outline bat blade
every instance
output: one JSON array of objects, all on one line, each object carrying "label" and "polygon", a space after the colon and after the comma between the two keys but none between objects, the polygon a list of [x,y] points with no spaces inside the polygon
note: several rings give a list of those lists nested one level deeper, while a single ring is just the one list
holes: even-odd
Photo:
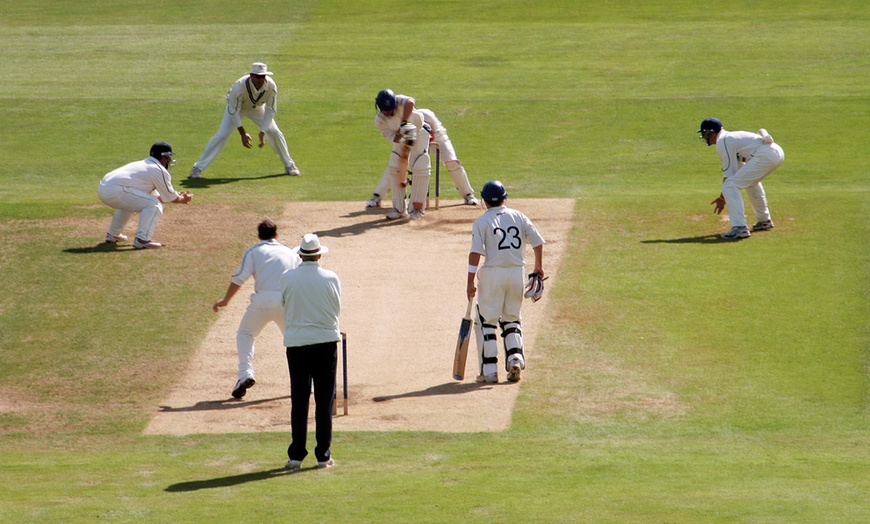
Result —
[{"label": "bat blade", "polygon": [[460,381],[464,379],[468,349],[470,341],[470,336],[472,323],[471,316],[472,301],[469,299],[465,316],[461,322],[454,356],[453,375],[454,379]]}]

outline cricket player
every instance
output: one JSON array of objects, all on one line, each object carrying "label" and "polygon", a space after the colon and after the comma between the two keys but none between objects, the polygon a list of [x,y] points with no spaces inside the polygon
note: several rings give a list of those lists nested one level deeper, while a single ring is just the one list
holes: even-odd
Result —
[{"label": "cricket player", "polygon": [[227,306],[232,298],[248,278],[253,276],[255,280],[254,294],[250,295],[250,303],[240,322],[236,337],[238,357],[238,380],[232,391],[232,396],[240,400],[256,382],[253,366],[253,360],[255,353],[255,339],[266,325],[272,321],[283,333],[284,323],[284,310],[280,285],[280,280],[283,273],[299,266],[302,262],[295,250],[277,241],[277,225],[271,219],[265,219],[257,227],[259,242],[244,252],[240,266],[232,276],[224,298],[213,304],[213,311],[218,312],[220,308]]},{"label": "cricket player", "polygon": [[271,77],[273,73],[268,71],[266,64],[257,62],[252,65],[251,72],[237,80],[226,95],[227,105],[219,129],[206,146],[201,156],[191,169],[189,177],[193,179],[201,178],[202,174],[226,146],[233,131],[238,131],[244,148],[252,148],[252,136],[245,131],[242,118],[246,117],[255,123],[259,130],[259,149],[267,142],[279,157],[285,168],[285,174],[298,177],[301,173],[290,155],[285,137],[275,122],[274,117],[277,112],[277,85]]},{"label": "cricket player", "polygon": [[163,202],[188,204],[194,196],[188,192],[178,192],[173,188],[169,168],[175,163],[171,146],[165,142],[156,142],[150,149],[148,158],[127,164],[106,174],[101,180],[98,190],[98,196],[105,205],[116,209],[106,235],[106,243],[116,244],[129,238],[122,232],[134,213],[140,213],[139,222],[133,246],[136,250],[161,248],[162,244],[152,241],[155,230],[163,213]]},{"label": "cricket player", "polygon": [[[382,179],[389,179],[392,191],[392,200],[393,208],[385,217],[390,220],[409,217],[413,220],[418,220],[423,217],[425,201],[428,192],[431,169],[431,164],[428,148],[432,129],[425,123],[423,114],[415,108],[412,98],[402,95],[395,95],[389,88],[379,91],[375,101],[376,108],[375,125],[393,146],[387,168]],[[410,169],[412,176],[411,202],[406,212],[405,201],[407,182],[407,173]]]},{"label": "cricket player", "polygon": [[[544,276],[542,265],[544,240],[529,218],[521,212],[505,207],[507,192],[501,181],[490,181],[485,184],[481,192],[481,196],[487,208],[486,212],[473,223],[472,230],[472,241],[468,261],[467,296],[470,301],[476,295],[475,278],[477,274],[480,292],[477,302],[477,318],[474,325],[477,342],[480,369],[477,382],[498,383],[498,346],[495,326],[500,324],[505,353],[505,366],[508,381],[519,382],[521,372],[525,367],[525,361],[521,325],[521,309],[524,293],[525,275],[524,271],[525,261],[524,253],[527,245],[534,251],[534,271],[542,280]],[[483,266],[479,266],[481,256],[486,257]]]},{"label": "cricket player", "polygon": [[757,134],[745,131],[727,132],[717,118],[708,118],[703,120],[697,132],[701,134],[699,138],[709,146],[715,145],[722,164],[722,170],[724,178],[720,195],[711,202],[716,214],[720,214],[727,205],[731,229],[720,236],[725,239],[736,239],[747,238],[751,236],[745,215],[744,204],[740,190],[745,189],[757,221],[752,227],[752,231],[763,231],[772,229],[774,225],[769,211],[767,198],[761,181],[782,164],[784,157],[783,149],[777,144],[765,129],[760,129]]},{"label": "cricket player", "polygon": [[[441,153],[441,159],[453,179],[457,189],[463,197],[465,205],[477,206],[478,202],[474,195],[474,191],[470,183],[464,167],[458,158],[446,129],[431,109],[421,109],[417,110],[423,115],[424,123],[430,126],[432,140],[437,143]],[[388,166],[366,207],[380,207],[381,197],[391,188],[393,169]],[[402,98],[402,107],[410,106],[415,109],[415,99],[400,94],[396,99]],[[388,140],[394,140],[395,129],[387,127],[386,132],[379,124],[379,128]]]}]

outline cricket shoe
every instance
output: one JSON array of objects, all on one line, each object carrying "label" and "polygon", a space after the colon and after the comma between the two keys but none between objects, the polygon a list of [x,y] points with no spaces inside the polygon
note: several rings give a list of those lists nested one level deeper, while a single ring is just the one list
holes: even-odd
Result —
[{"label": "cricket shoe", "polygon": [[202,178],[202,173],[201,169],[194,165],[191,169],[188,178],[193,179],[198,179]]},{"label": "cricket shoe", "polygon": [[317,466],[317,467],[322,469],[329,468],[333,467],[336,464],[334,460],[330,457],[328,460],[324,461],[318,461]]},{"label": "cricket shoe", "polygon": [[285,172],[286,175],[291,176],[299,176],[301,175],[301,171],[299,169],[295,164],[291,164],[290,166],[286,167]]},{"label": "cricket shoe", "polygon": [[105,242],[108,243],[114,244],[119,242],[128,240],[128,237],[122,233],[116,236],[112,235],[108,233],[107,232]]},{"label": "cricket shoe", "polygon": [[380,207],[381,201],[380,195],[379,195],[375,193],[371,199],[366,203],[366,208],[371,208]]},{"label": "cricket shoe", "polygon": [[721,238],[726,239],[737,239],[750,238],[751,234],[747,226],[735,226],[729,231],[721,235]]},{"label": "cricket shoe", "polygon": [[775,227],[771,219],[766,221],[760,221],[756,223],[752,226],[752,231],[765,231],[773,229]]},{"label": "cricket shoe", "polygon": [[475,380],[478,383],[498,383],[498,377],[497,372],[496,374],[482,375],[478,375]]},{"label": "cricket shoe", "polygon": [[254,378],[249,377],[247,378],[238,380],[235,386],[232,391],[232,397],[239,399],[243,398],[245,396],[247,389],[252,387],[256,383]]},{"label": "cricket shoe", "polygon": [[520,381],[521,372],[525,367],[524,361],[521,357],[515,356],[509,360],[508,367],[507,380],[511,382],[516,382]]},{"label": "cricket shoe", "polygon": [[475,197],[473,193],[470,193],[464,196],[464,204],[467,205],[472,206],[476,206],[478,205],[478,201]]},{"label": "cricket shoe", "polygon": [[148,240],[142,240],[137,237],[134,241],[133,244],[134,249],[138,250],[149,249],[158,249],[163,247],[162,244]]},{"label": "cricket shoe", "polygon": [[404,211],[400,211],[394,207],[386,216],[386,220],[394,220],[406,218],[410,215]]},{"label": "cricket shoe", "polygon": [[302,461],[300,460],[294,460],[290,459],[285,465],[285,469],[292,470],[297,470],[301,468]]},{"label": "cricket shoe", "polygon": [[423,218],[424,213],[422,209],[413,209],[409,214],[410,219],[413,220],[419,220]]}]

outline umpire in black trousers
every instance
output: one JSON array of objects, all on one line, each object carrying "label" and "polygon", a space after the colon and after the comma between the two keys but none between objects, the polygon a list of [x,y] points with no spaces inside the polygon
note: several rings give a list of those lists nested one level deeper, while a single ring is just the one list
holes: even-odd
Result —
[{"label": "umpire in black trousers", "polygon": [[297,251],[303,262],[300,266],[284,273],[280,280],[285,311],[285,334],[284,341],[289,369],[291,393],[291,443],[288,448],[287,469],[298,469],[307,455],[307,440],[309,405],[312,385],[314,389],[316,434],[315,456],[319,468],[332,467],[335,463],[331,455],[332,420],[335,397],[335,380],[338,344],[341,339],[339,323],[341,303],[341,285],[337,274],[321,267],[318,260],[328,251],[315,234],[305,234]]}]

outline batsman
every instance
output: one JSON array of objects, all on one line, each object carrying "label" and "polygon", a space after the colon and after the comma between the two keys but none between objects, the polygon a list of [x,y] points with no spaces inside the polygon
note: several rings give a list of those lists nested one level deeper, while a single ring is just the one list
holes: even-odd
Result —
[{"label": "batsman", "polygon": [[[497,330],[500,326],[504,346],[505,366],[508,381],[517,382],[526,366],[521,325],[521,307],[524,296],[536,301],[542,297],[544,274],[542,264],[544,239],[529,218],[521,212],[505,206],[507,192],[503,184],[498,180],[485,183],[480,194],[487,208],[486,212],[473,223],[472,230],[472,242],[468,259],[467,296],[470,301],[477,293],[476,275],[480,291],[477,301],[477,317],[474,324],[480,367],[478,382],[498,383],[498,349]],[[525,263],[525,251],[528,244],[534,254],[534,268],[526,284]],[[481,256],[486,257],[483,266],[479,266]]]},{"label": "batsman", "polygon": [[[385,217],[391,220],[410,217],[413,221],[421,219],[425,211],[425,203],[429,188],[429,181],[431,174],[431,162],[428,150],[431,128],[424,121],[424,117],[404,95],[395,95],[389,88],[379,91],[375,101],[376,109],[375,124],[387,140],[394,144],[386,172],[392,176],[392,200],[393,208]],[[412,173],[411,193],[407,211],[405,202],[408,170]]]}]

